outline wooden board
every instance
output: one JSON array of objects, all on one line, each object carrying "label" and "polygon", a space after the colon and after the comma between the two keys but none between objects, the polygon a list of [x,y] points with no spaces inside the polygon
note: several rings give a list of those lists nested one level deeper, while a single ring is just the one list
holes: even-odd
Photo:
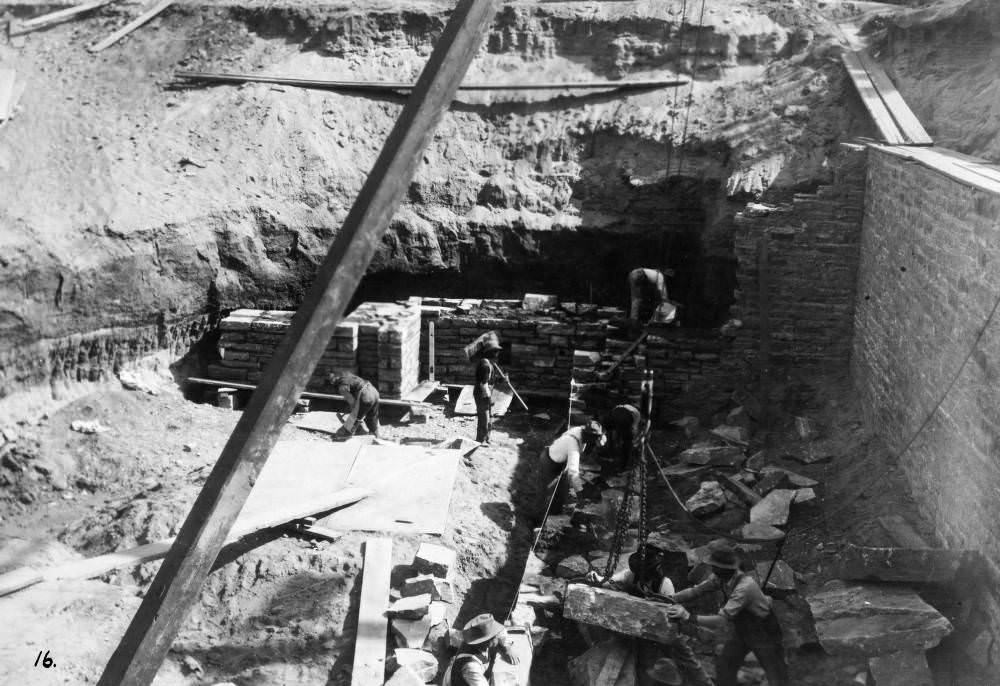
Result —
[{"label": "wooden board", "polygon": [[[229,388],[241,390],[256,390],[257,385],[236,382],[210,379],[198,377],[188,377],[187,382],[216,387]],[[380,398],[380,405],[388,406],[409,407],[417,406],[434,407],[431,404],[412,400]],[[326,400],[345,401],[344,397],[340,395],[305,391],[300,393],[298,397]]]},{"label": "wooden board", "polygon": [[350,686],[383,686],[385,679],[385,663],[388,620],[385,612],[389,601],[390,576],[392,565],[392,541],[388,539],[369,539],[365,542],[364,563],[359,604],[358,621]]},{"label": "wooden board", "polygon": [[422,382],[417,386],[401,397],[404,400],[425,401],[430,395],[442,388],[436,381],[430,380]]},{"label": "wooden board", "polygon": [[290,421],[291,424],[300,429],[324,433],[334,435],[342,428],[343,424],[338,413],[323,411],[312,411],[307,413],[293,417]]},{"label": "wooden board", "polygon": [[842,61],[863,102],[873,119],[876,126],[884,140],[891,144],[899,144],[907,142],[868,75],[855,52],[845,50],[841,56]]},{"label": "wooden board", "polygon": [[[474,387],[470,385],[463,386],[454,408],[454,414],[459,415],[476,415],[476,409],[473,394]],[[513,399],[513,394],[494,388],[492,394],[493,406],[491,412],[493,417],[500,417],[505,415],[508,410]]]},{"label": "wooden board", "polygon": [[462,451],[435,449],[413,446],[388,446],[372,445],[367,447],[352,468],[345,482],[345,486],[363,485],[374,492],[367,502],[336,512],[323,519],[321,525],[338,530],[350,530],[419,533],[442,535],[446,527],[453,488]]},{"label": "wooden board", "polygon": [[173,0],[161,0],[141,14],[135,19],[113,33],[103,40],[88,46],[88,50],[92,52],[99,52],[116,43],[123,38],[152,19],[173,4]]},{"label": "wooden board", "polygon": [[116,1],[117,0],[94,0],[50,13],[22,22],[12,23],[9,33],[12,36],[18,36],[52,26]]},{"label": "wooden board", "polygon": [[907,143],[915,145],[932,145],[933,141],[902,97],[882,67],[876,62],[863,50],[856,53],[860,64],[866,71],[879,96],[895,122],[897,127]]}]

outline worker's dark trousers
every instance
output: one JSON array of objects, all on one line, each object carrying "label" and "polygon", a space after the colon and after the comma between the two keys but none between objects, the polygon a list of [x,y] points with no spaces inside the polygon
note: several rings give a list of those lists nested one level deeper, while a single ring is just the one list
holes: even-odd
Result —
[{"label": "worker's dark trousers", "polygon": [[680,636],[675,644],[665,645],[649,641],[638,641],[639,659],[638,665],[641,673],[638,680],[640,684],[650,684],[654,682],[645,674],[646,670],[653,666],[658,658],[665,657],[672,659],[683,677],[683,685],[688,686],[713,686],[713,681],[698,659],[685,636]]},{"label": "worker's dark trousers", "polygon": [[476,440],[479,442],[489,442],[490,434],[492,427],[491,404],[491,399],[486,398],[474,397],[477,413],[477,435]]},{"label": "worker's dark trousers", "polygon": [[370,383],[360,391],[358,399],[358,405],[357,422],[363,420],[369,432],[376,437],[380,436],[379,415],[379,406],[380,396],[377,390]]},{"label": "worker's dark trousers", "polygon": [[611,459],[610,470],[615,473],[622,472],[628,468],[633,446],[632,423],[633,416],[626,410],[615,408],[610,412],[608,429],[609,435],[609,444]]},{"label": "worker's dark trousers", "polygon": [[[537,508],[537,521],[541,522],[545,516],[547,507],[550,514],[559,514],[565,504],[569,491],[568,478],[562,478],[565,465],[553,461],[549,456],[548,446],[540,452],[538,463],[538,482],[540,486]],[[548,505],[551,498],[551,506]]]},{"label": "worker's dark trousers", "polygon": [[735,617],[733,630],[716,660],[716,686],[737,686],[737,674],[748,652],[753,652],[766,674],[769,686],[791,686],[785,661],[780,627],[773,613],[762,619],[755,616],[748,611],[742,611]]}]

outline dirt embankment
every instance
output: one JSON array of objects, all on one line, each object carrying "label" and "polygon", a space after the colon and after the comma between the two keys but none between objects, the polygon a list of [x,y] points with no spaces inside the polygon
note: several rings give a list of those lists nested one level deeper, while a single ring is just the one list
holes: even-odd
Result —
[{"label": "dirt embankment", "polygon": [[[294,306],[337,231],[401,107],[401,100],[260,85],[175,89],[170,82],[174,69],[237,71],[352,79],[411,80],[417,76],[446,18],[444,2],[367,9],[176,5],[122,43],[94,56],[84,46],[122,23],[132,8],[106,8],[97,15],[28,36],[23,48],[1,47],[2,55],[27,85],[17,116],[0,131],[0,303],[1,346],[9,358],[2,383],[8,392],[15,385],[16,350],[32,342],[108,327],[172,321],[223,306]],[[476,295],[524,293],[526,277],[531,287],[616,299],[624,289],[623,269],[653,255],[683,272],[730,263],[729,220],[739,200],[768,187],[810,187],[825,177],[823,162],[831,146],[865,121],[842,103],[845,88],[828,29],[807,0],[780,4],[709,2],[702,24],[692,15],[680,26],[680,2],[514,4],[503,8],[467,80],[510,82],[695,77],[690,112],[684,106],[688,88],[629,93],[556,92],[464,94],[445,118],[372,268],[372,287],[399,285],[398,275],[421,275],[409,287],[457,288],[459,271],[477,274]]]}]

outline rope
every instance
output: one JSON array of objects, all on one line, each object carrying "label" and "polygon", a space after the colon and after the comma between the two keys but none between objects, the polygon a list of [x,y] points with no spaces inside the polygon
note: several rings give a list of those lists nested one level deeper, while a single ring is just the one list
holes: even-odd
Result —
[{"label": "rope", "polygon": [[683,164],[685,153],[685,146],[691,107],[693,103],[693,91],[696,78],[698,61],[699,56],[704,23],[704,19],[706,3],[702,0],[699,21],[699,29],[695,43],[695,53],[692,66],[691,79],[688,96],[686,101],[684,122],[681,137],[681,141],[680,156],[678,166],[678,174],[683,174]]}]

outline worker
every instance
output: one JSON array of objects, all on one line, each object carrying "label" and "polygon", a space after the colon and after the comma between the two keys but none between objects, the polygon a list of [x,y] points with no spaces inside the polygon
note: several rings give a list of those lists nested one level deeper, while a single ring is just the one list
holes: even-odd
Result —
[{"label": "worker", "polygon": [[669,658],[660,657],[652,666],[646,670],[646,674],[654,683],[663,684],[670,686],[680,686],[684,683],[675,662]]},{"label": "worker", "polygon": [[504,627],[489,614],[480,614],[464,625],[462,633],[462,645],[446,669],[442,686],[489,686],[492,682],[492,674],[495,661],[499,657],[512,664],[518,664],[518,659],[511,650],[512,644],[507,635]]},{"label": "worker", "polygon": [[353,435],[359,423],[363,421],[372,435],[376,438],[380,438],[379,425],[379,393],[371,383],[351,373],[331,374],[329,380],[330,385],[342,396],[351,408],[351,412],[344,421],[342,431],[349,435]]},{"label": "worker", "polygon": [[608,413],[604,423],[608,437],[608,446],[611,453],[611,459],[609,465],[609,471],[617,473],[623,471],[629,467],[631,457],[633,449],[638,447],[638,441],[641,437],[640,433],[641,417],[639,409],[630,404],[619,404]]},{"label": "worker", "polygon": [[582,456],[590,453],[599,445],[603,445],[606,441],[603,429],[599,422],[592,420],[583,425],[571,428],[561,435],[549,446],[543,449],[539,457],[539,481],[541,485],[539,519],[543,519],[547,510],[558,514],[566,504],[575,504],[583,485],[580,474],[580,461]]},{"label": "worker", "polygon": [[[631,271],[628,276],[631,298],[629,317],[635,324],[646,324],[660,305],[668,300],[668,295],[665,282],[666,278],[664,271],[648,268],[638,268]],[[666,273],[672,275],[672,270],[666,270]]]},{"label": "worker", "polygon": [[[698,585],[673,594],[675,604],[668,606],[667,613],[670,618],[715,630],[730,628],[724,647],[716,658],[716,686],[736,686],[738,672],[748,652],[753,652],[764,670],[770,686],[790,686],[787,667],[784,657],[781,630],[772,609],[772,601],[763,591],[750,573],[741,571],[737,553],[727,541],[719,540],[709,544],[710,553],[708,562],[713,574]],[[681,604],[721,589],[726,602],[717,615],[693,615]]]},{"label": "worker", "polygon": [[491,338],[479,354],[475,370],[475,380],[473,395],[477,413],[477,435],[476,440],[482,444],[489,445],[492,426],[491,408],[493,403],[492,396],[495,377],[498,373],[497,358],[500,348]]},{"label": "worker", "polygon": [[[630,554],[628,561],[628,568],[613,575],[608,581],[610,587],[641,597],[668,600],[675,598],[675,586],[666,572],[666,561],[662,550],[650,544],[644,544],[644,556],[637,552]],[[661,659],[668,659],[675,669],[680,669],[687,679],[686,683],[698,686],[712,686],[712,681],[691,647],[687,636],[679,635],[675,643],[666,645],[645,641],[640,642],[638,653],[640,664],[652,665],[646,672],[652,677],[649,673]],[[589,572],[586,577],[588,582],[597,583],[601,581],[596,572]]]}]

